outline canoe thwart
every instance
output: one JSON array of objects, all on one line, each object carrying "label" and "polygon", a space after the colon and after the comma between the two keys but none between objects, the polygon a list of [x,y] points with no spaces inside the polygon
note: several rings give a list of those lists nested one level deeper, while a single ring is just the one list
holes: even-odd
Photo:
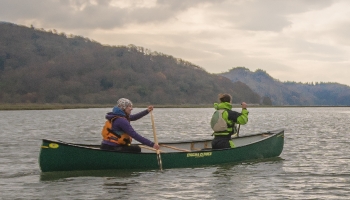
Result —
[{"label": "canoe thwart", "polygon": [[[146,149],[151,150],[156,152],[157,150],[151,147],[150,147],[143,145],[137,145],[140,147]],[[160,149],[159,152],[162,152]]]},{"label": "canoe thwart", "polygon": [[198,151],[202,150],[198,148],[196,148],[194,147],[195,143],[191,143],[191,150]]},{"label": "canoe thwart", "polygon": [[208,146],[208,142],[205,142],[204,145],[204,149],[208,149],[209,147]]},{"label": "canoe thwart", "polygon": [[184,149],[179,148],[167,145],[163,144],[160,144],[160,146],[173,149],[176,150],[186,152],[192,152],[190,150]]}]

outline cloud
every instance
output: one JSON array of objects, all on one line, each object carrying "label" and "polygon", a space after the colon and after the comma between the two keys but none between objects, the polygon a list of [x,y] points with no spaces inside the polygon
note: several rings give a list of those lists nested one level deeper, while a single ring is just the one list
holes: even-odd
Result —
[{"label": "cloud", "polygon": [[80,35],[108,45],[125,45],[132,44],[187,60],[206,69],[209,73],[217,73],[226,71],[237,66],[244,66],[252,70],[262,69],[275,78],[282,80],[311,82],[312,81],[337,81],[350,85],[350,80],[347,76],[348,72],[350,48],[350,37],[348,37],[350,30],[350,2],[345,0],[295,0],[291,1],[269,0],[187,0],[183,1],[175,0],[35,0],[28,1],[11,0],[1,0],[0,19],[6,21],[29,26],[33,25],[38,28],[52,29],[69,34]]},{"label": "cloud", "polygon": [[331,5],[332,1],[330,0],[311,1],[299,0],[290,1],[268,0],[260,1],[257,0],[253,1],[227,1],[221,4],[216,4],[213,9],[220,13],[226,13],[221,15],[223,20],[231,23],[234,28],[253,31],[280,31],[284,28],[292,25],[292,21],[289,20],[288,16],[292,14],[297,14],[309,11],[315,9],[321,9]]},{"label": "cloud", "polygon": [[171,0],[163,1],[145,1],[139,0],[135,1],[93,0],[48,0],[42,1],[38,0],[24,1],[12,0],[14,1],[3,1],[0,9],[1,13],[1,16],[5,16],[9,21],[30,21],[44,27],[55,27],[63,29],[73,29],[76,27],[79,29],[93,29],[97,28],[106,29],[111,29],[124,26],[133,23],[140,24],[165,22],[170,19],[175,17],[178,13],[183,12],[192,7],[204,4],[210,0],[180,1]]}]

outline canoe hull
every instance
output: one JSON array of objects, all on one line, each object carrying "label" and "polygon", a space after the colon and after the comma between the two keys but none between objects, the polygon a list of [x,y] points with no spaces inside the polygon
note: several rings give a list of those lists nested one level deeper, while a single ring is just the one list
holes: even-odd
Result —
[{"label": "canoe hull", "polygon": [[[159,169],[157,158],[155,152],[141,153],[131,153],[107,151],[95,148],[50,140],[43,140],[39,160],[39,164],[42,172],[59,171],[88,170],[123,169]],[[279,156],[283,150],[284,140],[284,130],[278,130],[270,133],[266,137],[258,141],[231,149],[224,149],[218,150],[206,149],[197,151],[185,152],[169,152],[161,153],[161,156],[163,169],[174,168],[188,168],[206,165],[214,165],[218,164],[268,158]],[[166,143],[169,145],[175,145],[175,143]]]}]

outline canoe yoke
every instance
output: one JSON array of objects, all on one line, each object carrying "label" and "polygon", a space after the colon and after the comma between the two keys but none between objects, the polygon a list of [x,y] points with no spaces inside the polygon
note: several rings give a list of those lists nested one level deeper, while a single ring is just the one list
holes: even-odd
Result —
[{"label": "canoe yoke", "polygon": [[[205,151],[212,150],[211,147],[211,143],[208,141],[204,141],[200,142],[190,142],[186,143],[168,144],[164,144],[160,143],[160,151],[161,153],[178,152],[184,152],[201,151]],[[138,145],[142,148],[142,152],[155,152],[156,150],[150,147],[143,145]]]}]

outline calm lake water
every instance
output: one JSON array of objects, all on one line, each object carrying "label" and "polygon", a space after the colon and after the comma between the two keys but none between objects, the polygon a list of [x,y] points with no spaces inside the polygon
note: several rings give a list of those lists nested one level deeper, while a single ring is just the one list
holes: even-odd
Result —
[{"label": "calm lake water", "polygon": [[[250,108],[249,123],[241,127],[240,135],[256,133],[266,130],[285,128],[285,144],[283,152],[279,158],[269,160],[245,163],[228,164],[198,168],[191,168],[142,171],[98,171],[54,173],[41,173],[38,162],[41,139],[46,138],[80,143],[99,144],[101,139],[100,133],[104,120],[104,115],[111,109],[80,109],[36,111],[0,111],[0,199],[117,199],[121,198],[128,199],[350,199],[350,107],[322,108]],[[209,122],[213,109],[205,108],[178,108],[174,109],[156,108],[154,112],[158,141],[162,142],[178,140],[207,139],[212,137]],[[153,140],[153,135],[150,116],[148,115],[132,124],[139,133]],[[134,108],[134,113],[142,109]]]}]

